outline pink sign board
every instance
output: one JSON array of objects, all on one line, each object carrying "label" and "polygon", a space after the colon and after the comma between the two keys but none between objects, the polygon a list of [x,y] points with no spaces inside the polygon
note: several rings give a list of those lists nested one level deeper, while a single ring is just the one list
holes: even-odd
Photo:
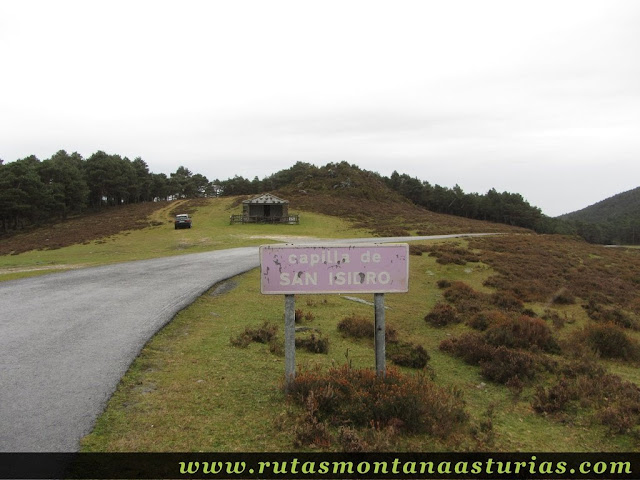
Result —
[{"label": "pink sign board", "polygon": [[335,293],[407,293],[409,273],[408,266],[409,253],[407,244],[379,244],[377,245],[330,245],[319,246],[299,245],[275,246],[267,245],[260,247],[261,280],[261,293],[266,294],[312,294]]}]

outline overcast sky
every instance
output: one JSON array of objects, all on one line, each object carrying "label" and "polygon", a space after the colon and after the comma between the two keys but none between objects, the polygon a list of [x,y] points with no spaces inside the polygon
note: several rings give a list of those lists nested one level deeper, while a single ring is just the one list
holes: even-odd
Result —
[{"label": "overcast sky", "polygon": [[519,193],[550,217],[569,212],[640,185],[640,0],[554,1],[374,1],[276,1],[0,0],[0,158],[7,162],[34,154],[43,161],[61,148],[87,157],[99,150],[145,160],[153,173],[171,173],[182,165],[213,180],[238,176],[262,178],[301,161],[322,165],[343,160],[387,176],[396,171],[451,188],[458,183],[465,192],[485,193],[491,188]]}]

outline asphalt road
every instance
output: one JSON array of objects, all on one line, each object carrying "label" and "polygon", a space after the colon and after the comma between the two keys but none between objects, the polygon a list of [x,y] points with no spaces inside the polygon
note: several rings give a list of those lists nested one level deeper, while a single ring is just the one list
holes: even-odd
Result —
[{"label": "asphalt road", "polygon": [[[147,341],[179,312],[216,283],[256,267],[259,263],[257,246],[132,262],[78,270],[0,283],[0,452],[77,452],[80,439],[90,431],[122,377]],[[335,243],[380,242],[443,238],[464,235],[447,236],[344,240]]]}]

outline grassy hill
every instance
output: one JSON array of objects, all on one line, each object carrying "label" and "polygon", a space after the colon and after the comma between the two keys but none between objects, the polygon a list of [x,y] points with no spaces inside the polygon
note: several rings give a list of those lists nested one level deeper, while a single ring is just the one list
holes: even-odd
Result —
[{"label": "grassy hill", "polygon": [[635,244],[640,243],[640,187],[632,190],[618,194],[581,210],[560,216],[559,218],[574,224],[581,236],[596,243]]},{"label": "grassy hill", "polygon": [[[283,299],[259,294],[259,273],[255,270],[212,288],[150,341],[122,381],[92,433],[82,442],[85,451],[289,451],[293,450],[504,451],[637,451],[640,446],[640,295],[640,250],[610,249],[567,237],[535,234],[508,226],[433,214],[394,196],[375,183],[360,184],[365,174],[335,181],[335,177],[303,178],[277,190],[301,216],[301,225],[228,225],[229,214],[239,212],[242,197],[163,203],[150,213],[122,207],[115,216],[88,216],[2,240],[4,254],[0,256],[0,278],[6,279],[58,269],[311,237],[351,238],[387,232],[434,233],[502,231],[505,235],[464,240],[411,243],[409,294],[386,295],[389,382],[382,384],[373,378],[372,307],[337,295],[296,296],[299,324],[297,361],[299,382],[290,396],[282,392]],[[195,224],[192,230],[173,230],[172,214],[191,211]]]}]

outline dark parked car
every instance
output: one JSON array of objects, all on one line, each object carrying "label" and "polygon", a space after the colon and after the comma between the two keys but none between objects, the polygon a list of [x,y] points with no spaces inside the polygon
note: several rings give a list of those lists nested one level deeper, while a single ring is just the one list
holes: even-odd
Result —
[{"label": "dark parked car", "polygon": [[175,229],[184,228],[191,228],[192,226],[192,220],[189,216],[188,214],[178,214],[175,218]]}]

